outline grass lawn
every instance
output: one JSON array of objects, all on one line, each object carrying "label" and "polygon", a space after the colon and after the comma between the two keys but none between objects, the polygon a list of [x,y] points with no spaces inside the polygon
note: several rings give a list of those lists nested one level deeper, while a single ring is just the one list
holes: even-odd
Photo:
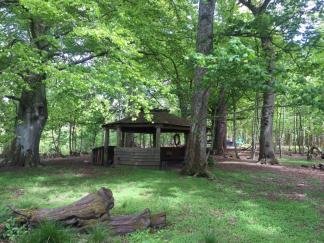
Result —
[{"label": "grass lawn", "polygon": [[[10,215],[5,205],[12,205],[18,208],[41,207],[54,207],[73,202],[89,192],[94,191],[102,187],[110,188],[113,192],[115,200],[115,208],[110,212],[114,215],[128,214],[142,211],[145,208],[150,208],[152,212],[167,211],[168,227],[155,233],[147,231],[134,233],[127,236],[112,239],[118,242],[297,242],[324,242],[324,223],[323,219],[324,207],[323,180],[317,177],[309,177],[297,178],[292,175],[265,171],[228,169],[218,166],[212,170],[217,180],[211,181],[205,179],[182,176],[174,171],[164,171],[124,167],[110,168],[94,167],[90,165],[74,165],[66,166],[57,164],[35,169],[28,169],[0,172],[0,222],[6,220]],[[76,235],[78,242],[86,242],[87,235]],[[299,183],[303,182],[304,186],[300,187]]]},{"label": "grass lawn", "polygon": [[304,158],[300,157],[290,157],[286,156],[280,159],[280,163],[283,165],[294,165],[299,166],[303,165],[312,166],[314,164],[318,165],[318,164],[323,162],[320,160],[308,160]]}]

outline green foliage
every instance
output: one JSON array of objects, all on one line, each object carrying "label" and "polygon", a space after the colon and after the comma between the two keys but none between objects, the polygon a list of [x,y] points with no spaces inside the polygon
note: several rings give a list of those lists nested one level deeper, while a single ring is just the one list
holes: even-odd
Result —
[{"label": "green foliage", "polygon": [[[0,48],[0,152],[10,145],[14,135],[17,112],[17,101],[7,99],[3,96],[14,96],[18,99],[23,89],[32,89],[33,85],[26,81],[26,76],[35,73],[47,74],[43,81],[46,85],[49,116],[42,135],[41,153],[58,153],[58,147],[64,155],[69,152],[69,126],[75,127],[75,132],[73,136],[74,150],[88,153],[93,147],[102,145],[102,136],[101,125],[128,115],[136,116],[142,107],[146,111],[152,108],[168,108],[174,113],[186,117],[190,117],[193,72],[196,65],[205,67],[207,71],[203,85],[210,89],[210,106],[213,110],[218,100],[217,95],[221,87],[227,90],[227,95],[237,97],[237,111],[249,109],[254,105],[255,94],[270,90],[274,90],[279,101],[290,107],[288,120],[292,121],[293,109],[301,107],[305,108],[310,118],[306,121],[315,123],[312,129],[314,134],[319,135],[324,107],[322,79],[323,81],[323,31],[321,1],[293,0],[271,1],[263,11],[256,14],[243,7],[236,0],[217,1],[214,28],[214,50],[208,57],[195,52],[195,42],[197,15],[196,1],[170,1],[166,0],[156,1],[90,1],[23,0],[18,3],[1,3]],[[268,68],[267,48],[263,48],[261,38],[269,38],[275,54],[275,67],[270,76]],[[253,112],[240,112],[245,120],[244,129],[250,132],[251,128],[245,126],[252,118]],[[36,36],[32,35],[32,23],[38,26]],[[256,7],[260,7],[263,1],[251,1]],[[292,131],[292,122],[286,122],[287,127]],[[231,98],[227,103],[231,111]],[[272,76],[273,82],[268,84]]]},{"label": "green foliage", "polygon": [[63,227],[63,226],[53,222],[42,222],[36,227],[38,228],[33,229],[27,234],[21,237],[18,241],[20,243],[42,243],[46,242],[51,243],[64,243],[73,242],[73,238],[72,231]]},{"label": "green foliage", "polygon": [[3,224],[4,225],[4,229],[3,233],[0,237],[0,239],[3,239],[15,242],[17,241],[17,239],[25,237],[27,235],[28,231],[26,226],[19,226],[14,217],[10,217],[10,218],[6,220]]}]

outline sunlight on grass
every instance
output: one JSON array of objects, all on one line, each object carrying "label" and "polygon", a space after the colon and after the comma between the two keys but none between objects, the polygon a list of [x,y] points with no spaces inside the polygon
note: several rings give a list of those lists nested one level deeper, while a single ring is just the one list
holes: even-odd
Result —
[{"label": "sunlight on grass", "polygon": [[[321,233],[313,234],[314,230],[320,227],[322,221],[317,208],[313,205],[321,205],[320,193],[312,193],[308,200],[300,202],[281,197],[269,200],[268,195],[294,189],[292,184],[278,186],[273,181],[281,180],[280,176],[271,173],[231,172],[218,169],[214,171],[216,177],[215,181],[209,181],[205,179],[182,176],[175,172],[126,168],[94,168],[93,175],[82,173],[76,169],[66,168],[63,175],[61,167],[49,166],[42,169],[42,177],[34,168],[22,171],[2,173],[0,179],[1,184],[0,221],[8,217],[9,211],[5,208],[8,203],[19,208],[42,207],[54,207],[73,202],[90,192],[96,191],[101,187],[108,187],[113,191],[115,200],[115,208],[111,211],[112,215],[130,214],[150,208],[152,212],[167,211],[168,227],[153,234],[148,231],[134,233],[122,238],[131,242],[203,242],[213,238],[218,242],[294,242],[321,242]],[[319,181],[310,179],[306,182],[316,188],[321,188]],[[80,235],[79,237],[86,239],[86,235]]]},{"label": "sunlight on grass", "polygon": [[311,165],[320,163],[322,161],[316,160],[309,160],[298,158],[289,157],[279,158],[280,164],[287,165],[296,165],[294,166],[306,165],[311,166]]}]

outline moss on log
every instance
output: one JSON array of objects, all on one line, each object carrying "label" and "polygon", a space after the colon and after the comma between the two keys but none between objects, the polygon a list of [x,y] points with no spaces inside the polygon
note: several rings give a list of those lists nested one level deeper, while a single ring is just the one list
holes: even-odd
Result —
[{"label": "moss on log", "polygon": [[122,235],[139,230],[143,230],[149,228],[160,228],[166,226],[166,213],[151,214],[150,209],[145,209],[142,213],[122,216],[110,216],[110,211],[114,206],[114,200],[112,192],[110,189],[102,188],[96,192],[89,194],[72,204],[61,207],[49,209],[50,208],[26,210],[18,210],[11,208],[14,214],[18,216],[19,221],[22,223],[28,224],[32,226],[47,220],[61,222],[63,225],[76,227],[82,231],[86,229],[94,226],[99,223],[105,223],[115,234]]}]

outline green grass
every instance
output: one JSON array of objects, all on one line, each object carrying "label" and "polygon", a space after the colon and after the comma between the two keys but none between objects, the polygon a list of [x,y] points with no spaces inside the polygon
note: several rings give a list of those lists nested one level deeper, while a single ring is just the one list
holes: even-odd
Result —
[{"label": "green grass", "polygon": [[[139,212],[146,208],[150,208],[152,212],[166,211],[167,215],[168,227],[154,233],[147,231],[137,232],[124,237],[112,239],[118,242],[285,242],[324,242],[323,225],[323,184],[316,178],[302,180],[307,186],[299,189],[296,185],[301,181],[292,177],[287,178],[282,175],[265,172],[239,171],[228,171],[215,168],[213,172],[217,180],[211,181],[201,178],[194,178],[180,175],[176,172],[120,167],[114,168],[92,167],[83,168],[75,167],[66,167],[57,165],[32,169],[4,172],[0,172],[0,222],[9,217],[9,212],[5,205],[12,205],[18,208],[39,207],[54,207],[61,206],[74,201],[85,195],[102,187],[108,187],[113,191],[115,200],[115,208],[110,212],[114,215],[127,214]],[[89,235],[82,234],[74,235],[80,242],[91,242],[91,236],[94,241],[102,239],[103,235],[96,229]],[[293,200],[288,197],[293,193],[306,194],[306,200]]]},{"label": "green grass", "polygon": [[300,157],[302,158],[296,157],[298,158],[290,157],[284,157],[279,159],[280,163],[280,164],[285,165],[293,165],[298,166],[305,165],[310,166],[314,164],[317,164],[323,162],[320,160],[308,160],[305,158]]},{"label": "green grass", "polygon": [[22,236],[18,241],[20,243],[61,243],[70,242],[74,241],[73,237],[73,233],[72,229],[65,228],[57,223],[53,222],[43,222],[38,225],[34,230]]}]

